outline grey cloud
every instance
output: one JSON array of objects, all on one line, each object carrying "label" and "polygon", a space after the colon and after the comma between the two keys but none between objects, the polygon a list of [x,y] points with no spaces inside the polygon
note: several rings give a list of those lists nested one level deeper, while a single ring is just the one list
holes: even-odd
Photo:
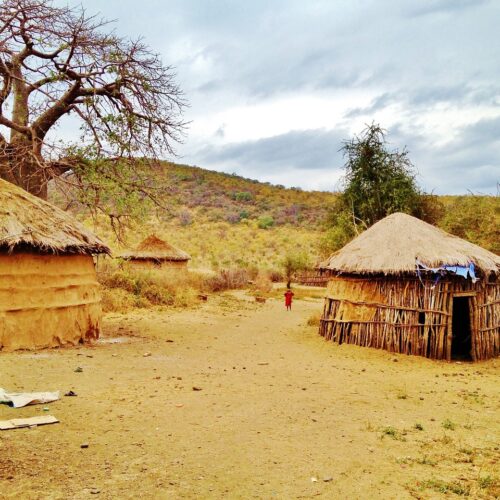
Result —
[{"label": "grey cloud", "polygon": [[[392,127],[388,132],[389,147],[401,149],[407,146],[412,163],[417,167],[419,184],[427,191],[433,191],[439,194],[460,194],[469,191],[491,193],[500,179],[500,134],[500,118],[482,120],[457,131],[457,136],[452,142],[439,147],[429,142],[429,138],[421,134],[418,129],[405,132],[402,125]],[[283,171],[286,180],[286,172],[292,170],[302,171],[305,178],[313,171],[331,171],[338,174],[345,162],[340,151],[343,141],[351,137],[347,130],[319,130],[294,131],[273,137],[221,146],[206,146],[193,155],[193,160],[198,164],[256,177],[265,173]],[[334,189],[334,185],[324,187]]]},{"label": "grey cloud", "polygon": [[372,100],[369,106],[362,108],[354,108],[348,111],[344,116],[346,118],[355,118],[361,116],[372,115],[378,111],[383,109],[394,102],[395,102],[397,96],[387,93],[385,93]]},{"label": "grey cloud", "polygon": [[[475,0],[445,0],[421,2],[367,1],[359,5],[351,1],[299,0],[217,1],[173,0],[167,3],[160,0],[147,0],[138,10],[135,0],[122,0],[117,28],[128,30],[135,35],[144,35],[152,47],[162,47],[178,68],[183,87],[199,93],[224,93],[231,87],[244,98],[267,98],[287,92],[359,87],[387,86],[386,91],[398,91],[409,88],[452,84],[456,79],[450,68],[460,68],[461,80],[478,77],[495,81],[496,70],[492,68],[500,46],[496,23],[491,21],[500,15],[500,4]],[[207,55],[213,63],[212,71],[200,78],[193,70],[193,56],[199,52]],[[88,11],[102,11],[106,17],[115,18],[117,14],[112,2],[99,2],[95,0],[82,0]],[[184,40],[193,46],[195,53],[178,55],[172,48],[178,40]],[[444,11],[466,11],[470,18],[463,16],[442,20],[438,14]],[[421,13],[426,16],[414,21],[411,16]]]},{"label": "grey cloud", "polygon": [[251,141],[229,144],[221,146],[206,146],[193,155],[197,164],[215,166],[227,165],[238,171],[251,171],[257,173],[272,169],[298,169],[306,171],[310,169],[331,169],[338,168],[343,162],[342,156],[339,151],[343,139],[347,138],[347,131],[317,130],[293,131],[288,133],[272,137]]},{"label": "grey cloud", "polygon": [[[341,121],[347,130],[359,116],[370,122],[376,113],[393,104],[401,106],[405,122],[390,128],[389,138],[398,148],[407,144],[427,188],[457,192],[472,188],[494,190],[500,154],[495,137],[496,123],[483,121],[458,132],[450,145],[438,147],[412,123],[426,107],[444,103],[456,107],[489,107],[490,112],[498,112],[500,87],[498,20],[500,16],[500,2],[475,0],[405,0],[367,0],[359,3],[348,0],[256,0],[251,2],[244,0],[146,0],[138,7],[136,0],[121,0],[119,11],[115,2],[81,0],[88,13],[99,12],[111,19],[118,17],[116,32],[131,37],[144,36],[147,43],[162,53],[165,62],[177,68],[179,83],[192,104],[189,118],[195,120],[228,108],[274,100],[287,95],[313,96],[335,95],[336,90],[355,89],[377,97],[366,107],[354,106]],[[189,157],[202,166],[223,163],[230,172],[233,164],[247,175],[273,169],[303,169],[305,178],[312,165],[326,169],[343,165],[337,152],[342,140],[351,136],[346,131],[296,131],[258,141],[222,146],[197,147],[194,141],[210,143],[214,136],[193,139]]]},{"label": "grey cloud", "polygon": [[[310,176],[322,171],[331,173],[331,179],[337,179],[343,172],[344,158],[339,150],[342,145],[342,141],[350,137],[346,130],[320,130],[295,131],[274,137],[216,147],[208,146],[200,149],[190,158],[194,163],[219,170],[238,173],[253,178],[265,177],[269,174],[282,172],[280,183],[287,185],[287,173],[298,172],[303,178],[306,185],[311,184]],[[404,134],[397,126],[389,130],[388,138],[390,147],[401,149],[407,145],[411,159],[418,171],[418,182],[426,191],[441,194],[458,194],[465,193],[469,190],[477,193],[494,193],[493,188],[500,179],[500,166],[497,160],[500,156],[500,147],[496,139],[484,141],[480,153],[472,146],[484,131],[488,136],[493,136],[497,125],[493,119],[490,123],[486,121],[464,128],[455,141],[442,147],[437,147],[429,143],[427,138],[417,133]],[[332,180],[331,184],[323,185],[323,189],[336,189],[339,185]]]},{"label": "grey cloud", "polygon": [[468,190],[490,194],[495,192],[495,187],[500,180],[500,118],[484,119],[455,131],[456,137],[448,143],[440,146],[435,145],[431,141],[416,130],[404,132],[402,126],[391,127],[389,139],[398,146],[407,145],[410,157],[419,172],[419,182],[429,191],[435,191],[441,194],[457,194],[464,193]]},{"label": "grey cloud", "polygon": [[397,103],[403,105],[412,114],[416,114],[418,110],[427,108],[438,103],[446,103],[457,106],[464,105],[486,105],[498,107],[495,101],[496,97],[500,94],[500,86],[494,85],[489,85],[477,87],[473,87],[467,84],[457,84],[459,85],[441,86],[429,86],[412,88],[390,93],[384,93],[374,98],[368,106],[364,107],[353,108],[343,115],[347,119],[365,116],[370,117],[389,106]]}]

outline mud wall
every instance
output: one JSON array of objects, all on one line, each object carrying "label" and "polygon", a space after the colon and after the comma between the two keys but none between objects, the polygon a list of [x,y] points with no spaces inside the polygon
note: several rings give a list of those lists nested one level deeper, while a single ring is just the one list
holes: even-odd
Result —
[{"label": "mud wall", "polygon": [[0,350],[34,349],[74,344],[98,338],[100,330],[101,311],[99,287],[92,257],[88,255],[42,255],[26,253],[15,253],[10,255],[0,253]]}]

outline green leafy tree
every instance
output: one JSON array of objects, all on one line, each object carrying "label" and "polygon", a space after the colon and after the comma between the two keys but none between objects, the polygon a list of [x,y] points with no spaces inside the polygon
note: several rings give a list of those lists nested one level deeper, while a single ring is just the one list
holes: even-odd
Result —
[{"label": "green leafy tree", "polygon": [[308,269],[310,266],[309,256],[304,252],[299,252],[297,253],[288,253],[283,259],[281,263],[282,268],[287,282],[287,288],[290,288],[292,279],[294,275],[298,272]]},{"label": "green leafy tree", "polygon": [[416,213],[420,204],[420,190],[415,180],[415,169],[408,156],[408,150],[389,150],[384,131],[377,123],[366,127],[360,136],[356,136],[343,144],[342,151],[346,160],[345,167],[345,188],[341,198],[345,208],[351,213],[353,224],[366,228],[388,215],[395,212]]},{"label": "green leafy tree", "polygon": [[358,234],[386,216],[396,212],[404,212],[436,225],[444,215],[444,207],[435,195],[423,193],[416,182],[416,172],[406,150],[389,150],[384,131],[378,124],[371,124],[365,128],[361,134],[343,143],[341,150],[345,158],[344,190],[340,194],[336,202],[329,212],[324,235],[320,242],[320,250],[323,255],[336,251]]}]

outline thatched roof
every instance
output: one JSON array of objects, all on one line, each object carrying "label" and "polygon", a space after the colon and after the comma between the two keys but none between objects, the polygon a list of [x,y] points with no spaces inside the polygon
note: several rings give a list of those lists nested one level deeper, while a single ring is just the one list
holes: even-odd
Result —
[{"label": "thatched roof", "polygon": [[320,269],[352,274],[373,274],[396,275],[415,272],[417,260],[429,267],[434,268],[445,265],[455,265],[466,266],[471,262],[485,274],[492,272],[500,274],[500,257],[476,245],[448,233],[416,218],[402,213],[395,213],[379,221],[331,256],[328,260],[320,265]]},{"label": "thatched roof", "polygon": [[66,212],[10,183],[0,179],[0,250],[14,251],[14,249],[33,250],[51,253],[70,253],[87,254],[110,253],[110,249],[98,238]]},{"label": "thatched roof", "polygon": [[191,259],[190,255],[183,251],[178,249],[154,235],[151,235],[140,243],[134,251],[123,254],[119,257],[129,260],[143,260],[166,261],[186,261]]}]

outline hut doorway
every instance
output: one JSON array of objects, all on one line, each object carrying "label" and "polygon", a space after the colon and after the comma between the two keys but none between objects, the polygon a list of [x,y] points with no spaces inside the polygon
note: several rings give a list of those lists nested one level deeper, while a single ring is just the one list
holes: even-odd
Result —
[{"label": "hut doorway", "polygon": [[470,297],[468,296],[461,296],[457,297],[453,297],[452,322],[452,335],[451,358],[453,360],[472,360],[471,352],[472,350],[471,336]]}]

